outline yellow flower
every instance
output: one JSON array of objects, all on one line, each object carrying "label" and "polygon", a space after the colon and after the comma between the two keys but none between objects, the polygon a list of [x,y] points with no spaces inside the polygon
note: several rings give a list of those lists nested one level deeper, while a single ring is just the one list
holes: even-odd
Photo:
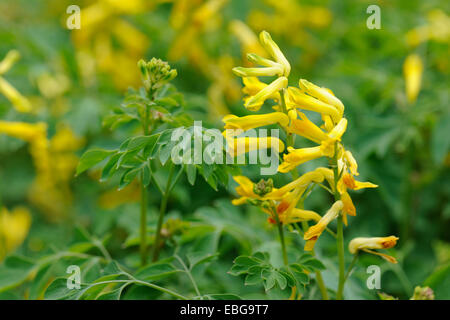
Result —
[{"label": "yellow flower", "polygon": [[298,108],[306,110],[313,111],[330,116],[333,120],[334,123],[338,123],[342,116],[339,110],[334,106],[317,99],[312,96],[306,94],[298,88],[294,87],[288,87],[289,98],[286,102],[289,108]]},{"label": "yellow flower", "polygon": [[289,119],[287,115],[281,112],[275,112],[266,114],[258,115],[251,115],[242,117],[238,117],[234,115],[229,115],[225,116],[222,121],[225,123],[224,129],[240,129],[245,131],[251,129],[259,127],[273,124],[277,123],[284,127],[289,123]]},{"label": "yellow flower", "polygon": [[288,113],[291,115],[295,112],[300,116],[300,119],[295,118],[291,118],[291,123],[288,129],[289,132],[297,134],[317,143],[321,143],[321,141],[328,139],[328,135],[324,132],[316,125],[306,117],[304,113],[292,110]]},{"label": "yellow flower", "polygon": [[291,68],[289,63],[282,52],[281,51],[278,46],[272,39],[269,33],[263,30],[260,34],[260,41],[262,45],[267,51],[275,60],[278,63],[282,65],[284,70],[283,75],[288,78]]},{"label": "yellow flower", "polygon": [[227,151],[230,155],[234,156],[238,156],[255,150],[272,148],[277,153],[283,152],[285,147],[283,141],[277,138],[273,137],[260,137],[262,138],[254,137],[249,137],[231,138],[227,137]]},{"label": "yellow flower", "polygon": [[343,204],[340,200],[335,202],[332,206],[327,212],[319,221],[316,225],[312,226],[305,232],[304,236],[304,240],[307,240],[304,249],[306,251],[310,251],[313,249],[316,242],[319,237],[323,232],[326,228],[329,223],[338,217],[339,213],[343,209]]},{"label": "yellow flower", "polygon": [[411,103],[415,102],[419,93],[420,89],[423,70],[423,64],[420,57],[415,54],[410,54],[406,59],[403,66],[403,71],[405,79],[406,85],[406,94],[409,102]]},{"label": "yellow flower", "polygon": [[350,253],[355,254],[360,250],[373,254],[378,255],[392,263],[398,263],[394,257],[374,251],[369,249],[388,249],[394,247],[396,243],[399,238],[395,236],[390,236],[388,237],[370,237],[372,238],[361,237],[352,239],[349,244],[349,249]]},{"label": "yellow flower", "polygon": [[245,99],[245,103],[244,105],[248,110],[253,111],[258,111],[266,100],[274,97],[281,90],[287,87],[288,81],[286,77],[280,77],[278,78],[255,94]]},{"label": "yellow flower", "polygon": [[278,189],[274,188],[263,196],[258,195],[254,192],[255,184],[248,178],[244,176],[233,176],[234,180],[240,185],[236,188],[236,192],[241,196],[241,198],[233,200],[233,204],[238,205],[245,203],[247,199],[268,200],[277,200],[287,199],[286,195],[292,191],[292,190],[297,189],[298,191],[297,195],[302,194],[306,189],[311,182],[321,183],[324,179],[324,176],[321,170],[326,168],[318,168],[313,171],[308,172],[291,182]]},{"label": "yellow flower", "polygon": [[252,111],[256,111],[260,109],[265,100],[272,98],[281,90],[287,87],[288,83],[287,77],[290,72],[290,67],[289,63],[284,56],[279,48],[267,32],[264,31],[260,33],[260,40],[261,44],[272,57],[275,61],[270,60],[253,53],[247,54],[247,59],[252,62],[264,67],[261,68],[257,67],[253,68],[237,67],[233,68],[233,72],[237,75],[244,78],[263,76],[277,76],[278,78],[268,85],[262,85],[252,80],[253,84],[257,84],[259,86],[258,91],[253,89],[250,96],[245,99],[245,107]]},{"label": "yellow flower", "polygon": [[0,262],[4,257],[4,256],[18,247],[25,239],[28,233],[31,223],[31,217],[30,213],[28,209],[24,207],[16,207],[10,213],[5,207],[0,210]]},{"label": "yellow flower", "polygon": [[288,214],[287,219],[281,221],[284,224],[296,223],[299,222],[308,221],[312,220],[318,222],[321,218],[321,216],[315,212],[314,211],[295,208],[293,208],[289,215]]},{"label": "yellow flower", "polygon": [[346,187],[347,187],[353,190],[357,190],[365,188],[376,188],[379,186],[370,182],[364,182],[356,181],[353,176],[353,175],[346,172],[345,172],[342,177],[342,180]]},{"label": "yellow flower", "polygon": [[301,164],[314,159],[319,158],[325,155],[323,146],[317,146],[315,147],[296,149],[292,147],[287,147],[288,154],[283,154],[283,162],[278,166],[278,171],[282,173],[286,173],[291,171]]},{"label": "yellow flower", "polygon": [[1,76],[6,73],[19,58],[21,56],[17,50],[12,50],[7,53],[5,58],[0,62],[0,93],[4,95],[12,104],[17,111],[22,112],[29,112],[32,108],[31,104],[27,98],[22,95],[7,81]]},{"label": "yellow flower", "polygon": [[347,150],[344,152],[343,159],[347,167],[350,171],[352,175],[359,175],[358,170],[357,172],[358,166],[358,165],[355,159],[350,151]]},{"label": "yellow flower", "polygon": [[286,194],[276,207],[276,213],[279,219],[282,224],[287,224],[305,221],[313,220],[317,222],[321,219],[321,216],[314,212],[315,211],[300,209],[296,208],[298,202],[302,196],[306,189],[307,185],[298,187],[293,191]]},{"label": "yellow flower", "polygon": [[331,157],[334,155],[336,142],[340,140],[347,127],[347,120],[343,117],[336,126],[327,134],[325,133],[313,123],[306,118],[303,113],[299,113],[302,120],[295,119],[291,119],[291,124],[287,131],[296,133],[305,137],[313,141],[322,144],[319,146],[299,149],[295,149],[291,147],[287,147],[289,153],[284,155],[282,164],[280,164],[278,171],[285,173],[290,171],[299,165],[310,160],[324,156]]},{"label": "yellow flower", "polygon": [[332,91],[326,88],[320,87],[304,79],[299,79],[299,86],[304,92],[313,97],[325,103],[329,104],[333,106],[338,110],[341,118],[344,112],[344,106],[342,102],[334,95]]},{"label": "yellow flower", "polygon": [[352,216],[356,216],[356,209],[351,198],[347,191],[344,192],[340,194],[341,198],[341,200],[343,203],[343,210],[342,208],[343,214],[343,221],[346,226],[348,225],[347,217],[347,213],[348,214]]}]

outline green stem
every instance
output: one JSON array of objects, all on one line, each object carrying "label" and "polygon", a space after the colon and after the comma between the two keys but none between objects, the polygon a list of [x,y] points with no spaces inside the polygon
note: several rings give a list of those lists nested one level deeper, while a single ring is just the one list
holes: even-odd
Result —
[{"label": "green stem", "polygon": [[[336,239],[338,255],[339,265],[339,277],[338,288],[336,298],[338,300],[342,300],[345,281],[345,261],[344,248],[343,225],[343,218],[341,213],[337,220],[337,235]],[[339,176],[337,160],[337,142],[335,145],[335,153],[331,161],[331,165],[333,169],[334,181],[334,195],[335,201],[341,200],[341,197],[337,187],[338,187],[338,180]]]},{"label": "green stem", "polygon": [[170,165],[169,174],[165,191],[163,195],[162,201],[161,203],[158,221],[156,233],[156,239],[155,237],[153,256],[152,261],[154,262],[158,260],[159,255],[161,247],[160,248],[161,235],[161,231],[163,223],[165,213],[170,192],[174,170],[174,166],[172,162]]},{"label": "green stem", "polygon": [[[323,300],[329,300],[328,292],[326,287],[320,270],[316,270],[315,272],[317,285],[318,285],[320,293],[321,293]],[[305,233],[307,231],[309,227],[308,222],[304,221],[302,221],[302,227]],[[314,257],[315,255],[315,251],[314,248],[311,252]]]},{"label": "green stem", "polygon": [[282,250],[283,257],[283,261],[286,267],[289,264],[288,259],[285,242],[283,226],[279,219],[276,209],[276,207],[273,207],[273,214],[275,218],[277,225],[279,234],[280,242]]},{"label": "green stem", "polygon": [[[141,264],[142,266],[146,265],[147,261],[147,206],[148,202],[146,189],[143,182],[144,180],[144,174],[142,170],[140,183],[141,185],[141,195],[140,226],[140,246]],[[147,105],[145,108],[144,117],[142,120],[143,131],[144,135],[149,135],[148,119],[149,113],[149,109]],[[150,98],[153,100],[153,93]]]},{"label": "green stem", "polygon": [[284,236],[284,232],[282,224],[278,220],[277,225],[278,223],[278,228],[280,239],[282,249],[283,257],[283,261],[286,266],[289,264],[288,259],[285,242]]},{"label": "green stem", "polygon": [[343,298],[343,294],[345,279],[345,271],[344,250],[343,227],[343,220],[342,216],[338,216],[337,227],[337,246],[339,262],[339,278],[338,289],[336,299],[338,300],[342,300]]},{"label": "green stem", "polygon": [[192,284],[197,295],[198,296],[200,297],[201,295],[197,284],[195,280],[192,275],[191,271],[186,265],[183,261],[178,255],[175,255],[173,256],[177,259],[184,269],[186,274],[187,274]]},{"label": "green stem", "polygon": [[346,281],[350,274],[357,261],[358,257],[358,253],[356,253],[355,252],[354,257],[350,265],[344,278],[344,282]]},{"label": "green stem", "polygon": [[147,261],[147,193],[143,183],[143,173],[142,171],[141,178],[141,203],[140,226],[140,244],[141,264],[142,266],[146,265]]}]

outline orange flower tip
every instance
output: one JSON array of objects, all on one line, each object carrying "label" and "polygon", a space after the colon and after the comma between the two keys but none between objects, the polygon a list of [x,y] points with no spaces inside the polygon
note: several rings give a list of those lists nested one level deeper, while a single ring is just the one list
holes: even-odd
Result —
[{"label": "orange flower tip", "polygon": [[282,213],[288,209],[289,205],[289,203],[285,201],[281,202],[277,207],[277,212],[278,214]]}]

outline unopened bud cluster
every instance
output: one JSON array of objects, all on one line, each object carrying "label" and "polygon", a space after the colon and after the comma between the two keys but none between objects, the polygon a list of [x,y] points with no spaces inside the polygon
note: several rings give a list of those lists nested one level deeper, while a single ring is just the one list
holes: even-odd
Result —
[{"label": "unopened bud cluster", "polygon": [[152,58],[148,63],[141,59],[138,63],[138,66],[143,77],[144,85],[147,91],[152,91],[157,89],[161,87],[176,77],[177,73],[176,69],[171,69],[170,65],[166,62],[156,58]]}]

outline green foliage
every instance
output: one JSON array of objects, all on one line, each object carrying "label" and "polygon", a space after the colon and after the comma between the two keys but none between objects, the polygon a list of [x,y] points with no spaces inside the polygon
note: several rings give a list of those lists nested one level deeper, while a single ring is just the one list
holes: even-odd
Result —
[{"label": "green foliage", "polygon": [[266,252],[257,252],[251,256],[240,255],[234,260],[233,265],[229,272],[233,276],[245,275],[244,285],[258,285],[263,284],[265,291],[268,291],[277,286],[284,291],[287,287],[291,288],[296,287],[300,292],[304,292],[305,288],[310,282],[310,278],[308,274],[317,270],[321,270],[325,269],[324,265],[318,260],[309,254],[303,254],[296,263],[289,264],[289,266],[275,267],[270,263],[270,255]]}]

